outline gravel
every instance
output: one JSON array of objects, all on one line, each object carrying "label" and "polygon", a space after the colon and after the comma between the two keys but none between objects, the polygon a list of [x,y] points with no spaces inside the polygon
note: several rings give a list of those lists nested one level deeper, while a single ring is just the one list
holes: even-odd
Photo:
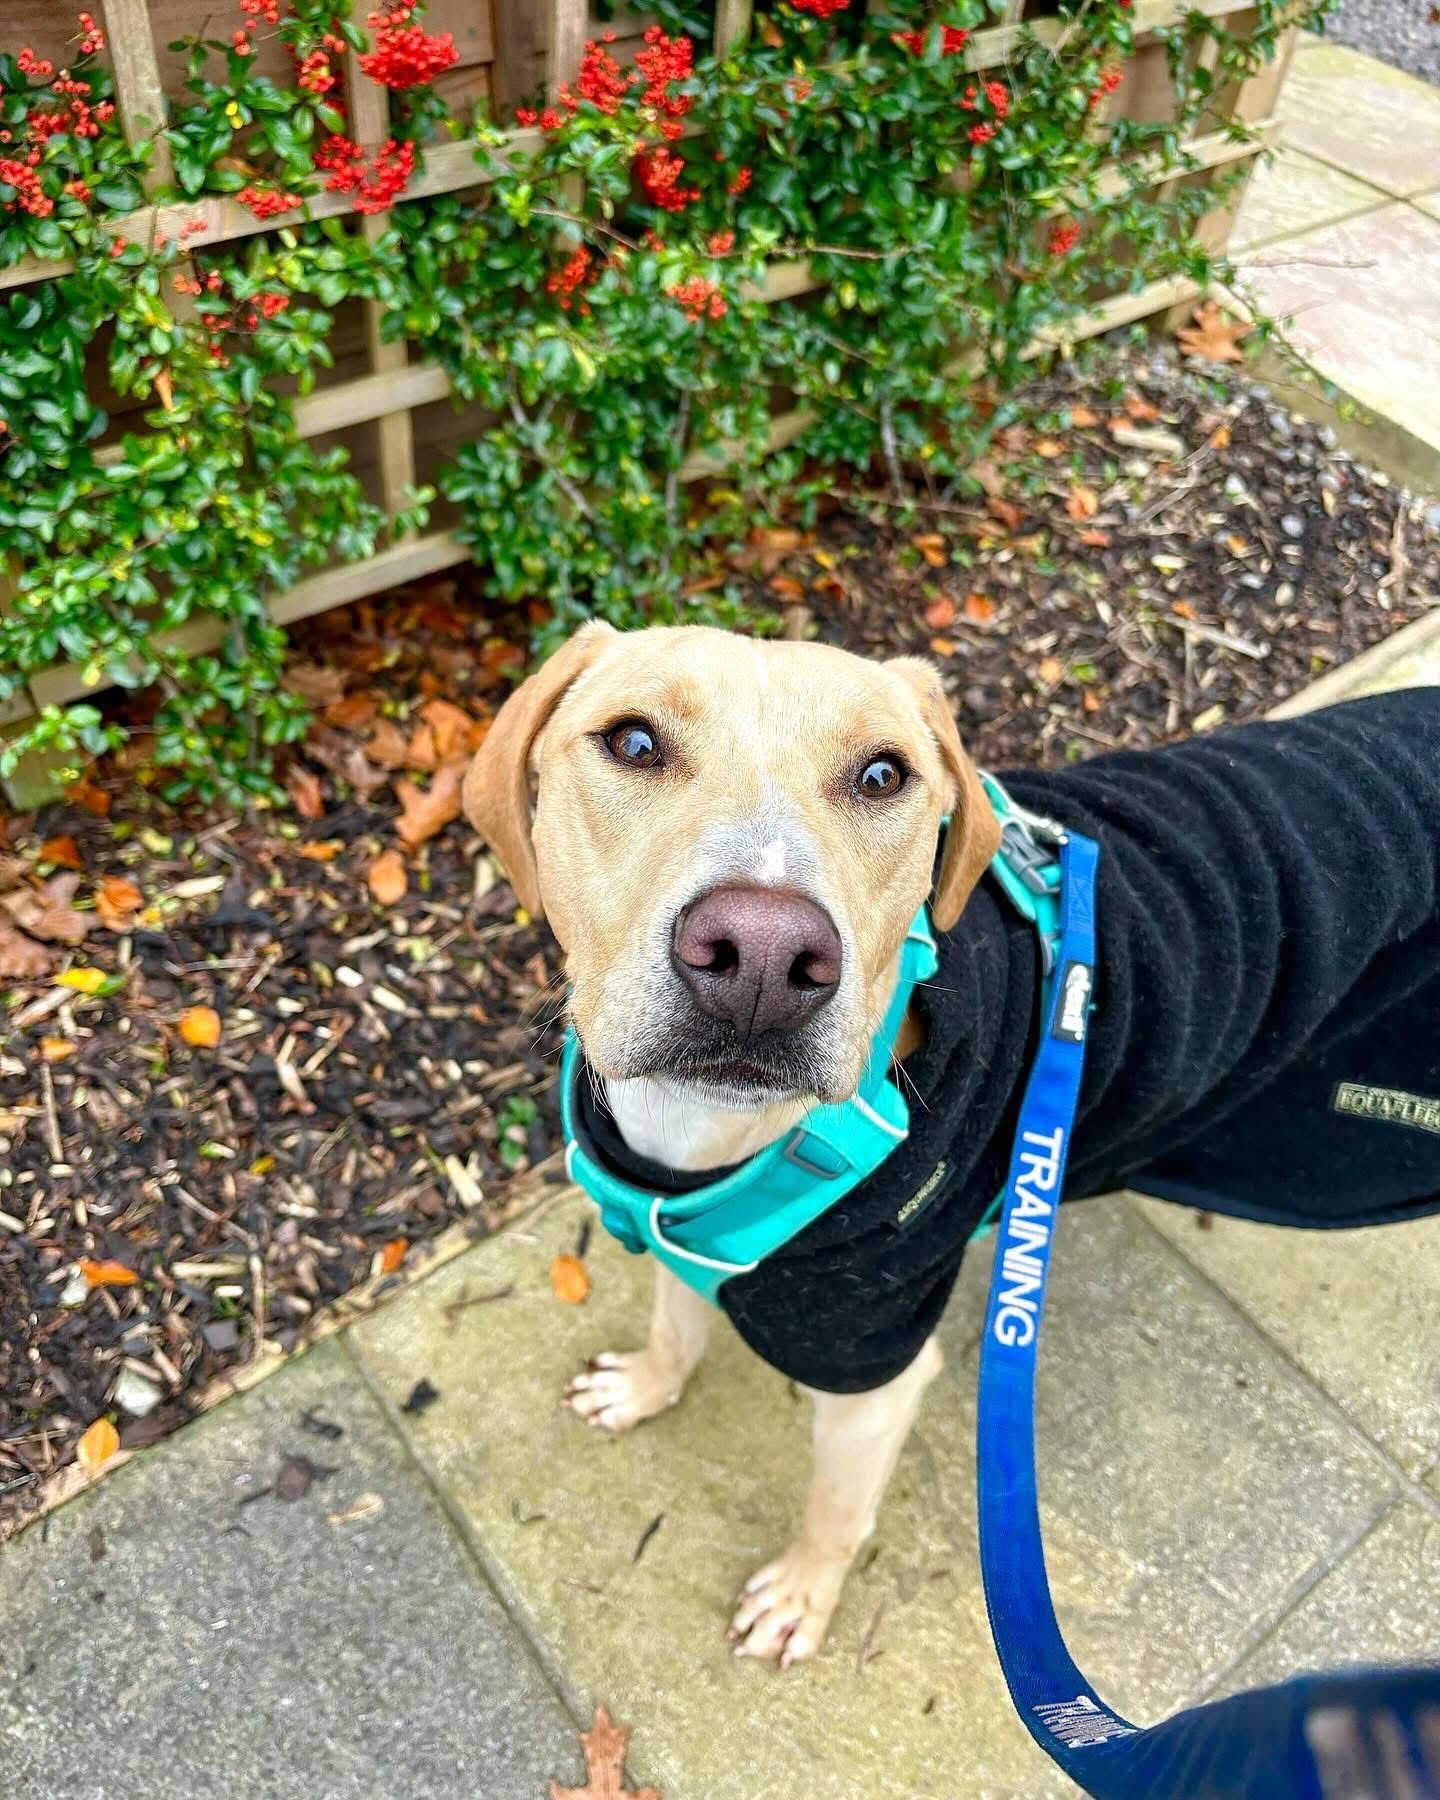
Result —
[{"label": "gravel", "polygon": [[1440,86],[1440,19],[1436,19],[1433,0],[1339,0],[1334,13],[1326,22],[1326,35],[1335,41],[1369,54],[1432,83]]}]

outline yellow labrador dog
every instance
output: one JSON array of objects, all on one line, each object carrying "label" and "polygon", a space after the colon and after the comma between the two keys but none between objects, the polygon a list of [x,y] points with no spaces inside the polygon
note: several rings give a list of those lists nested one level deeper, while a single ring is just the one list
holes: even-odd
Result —
[{"label": "yellow labrador dog", "polygon": [[[1022,902],[1054,852],[1029,832],[1047,815],[1099,842],[1097,1004],[1066,968],[1052,1030],[1087,1046],[1063,1197],[1131,1187],[1275,1224],[1349,1228],[1440,1212],[1440,689],[1413,689],[1056,770],[1007,775],[1011,803],[987,791],[963,750],[934,668],[913,658],[874,665],[829,647],[757,642],[690,627],[620,635],[588,625],[503,706],[467,777],[465,805],[530,911],[547,915],[564,950],[583,1068],[566,1082],[570,1125],[591,1187],[619,1184],[649,1212],[649,1247],[675,1261],[655,1222],[704,1210],[754,1177],[770,1223],[789,1182],[822,1199],[803,1227],[745,1266],[712,1259],[718,1302],[750,1346],[813,1393],[815,1470],[798,1538],[745,1586],[733,1623],[738,1653],[788,1663],[815,1653],[940,1356],[932,1338],[966,1249],[999,1193],[1039,1024],[1048,956]],[[566,1392],[573,1410],[600,1428],[624,1431],[677,1400],[703,1349],[710,1305],[660,1264],[648,1344],[597,1356]],[[823,1106],[877,1146],[863,1180],[834,1196],[814,1184]],[[1001,1260],[1006,1329],[1034,1329],[1024,1244]],[[983,879],[1002,839],[994,802],[1006,813],[1003,878]],[[877,1087],[876,1063],[893,1053],[902,1073]],[[693,1235],[678,1266],[699,1282]],[[939,979],[913,985],[932,948]]]},{"label": "yellow labrador dog", "polygon": [[[816,1102],[850,1095],[895,985],[901,942],[928,893],[943,814],[952,816],[931,914],[938,930],[952,926],[998,845],[999,831],[931,666],[916,658],[876,665],[824,645],[757,642],[698,627],[619,634],[599,622],[587,625],[504,704],[465,781],[466,814],[502,862],[523,906],[547,919],[564,952],[574,1026],[624,1140],[641,1156],[682,1172],[732,1165],[779,1138]],[[792,1663],[819,1649],[850,1565],[874,1526],[877,1507],[941,1353],[931,1341],[895,1380],[858,1395],[814,1391],[814,1474],[798,1538],[745,1585],[732,1626],[738,1653]],[[641,1351],[600,1353],[568,1388],[568,1404],[596,1426],[623,1432],[676,1402],[702,1354],[712,1308],[659,1264],[648,1342]],[[730,966],[715,968],[714,945],[724,945]],[[692,1027],[714,1019],[715,1037]]]}]

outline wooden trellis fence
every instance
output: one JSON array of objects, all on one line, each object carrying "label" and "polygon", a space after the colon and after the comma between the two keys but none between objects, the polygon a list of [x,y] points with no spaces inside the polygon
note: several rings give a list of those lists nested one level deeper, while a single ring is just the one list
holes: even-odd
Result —
[{"label": "wooden trellis fence", "polygon": [[[416,344],[382,342],[377,306],[341,307],[335,320],[335,363],[323,385],[294,406],[300,435],[345,444],[372,497],[393,515],[407,487],[430,476],[477,429],[479,410],[453,407],[447,376]],[[551,88],[576,74],[585,40],[605,28],[589,16],[588,0],[428,0],[426,28],[453,32],[461,61],[435,84],[448,100],[485,99],[502,120],[543,81]],[[107,30],[123,128],[132,142],[153,137],[183,82],[183,59],[166,51],[168,42],[213,28],[214,0],[100,0],[96,8]],[[469,551],[446,529],[390,539],[369,559],[328,568],[271,599],[275,621],[289,623],[467,559]],[[1158,31],[1198,9],[1242,36],[1258,15],[1244,0],[1134,0],[1136,49],[1109,104],[1110,115],[1157,121],[1174,116],[1174,95]],[[1254,158],[1274,137],[1271,113],[1291,44],[1270,65],[1215,98],[1218,117],[1244,120],[1255,136],[1237,143],[1220,127],[1186,145],[1194,169],[1164,176],[1156,185],[1213,181],[1218,169]],[[294,221],[261,221],[231,199],[208,198],[180,205],[154,205],[108,223],[115,233],[142,243],[192,226],[191,247],[229,242]],[[1000,24],[975,32],[963,52],[967,69],[980,72],[1003,66],[1027,21],[1042,39],[1063,29],[1045,0],[1007,0]],[[70,0],[5,0],[5,36],[61,63],[75,12]],[[1188,302],[1196,296],[1193,282],[1170,280],[1103,301],[1068,329],[1068,339],[1083,338]],[[429,146],[424,171],[406,190],[410,200],[475,187],[485,181],[468,142]],[[80,667],[65,664],[30,678],[29,691],[0,706],[0,732],[13,728],[43,705],[68,702],[91,690]],[[369,149],[387,137],[384,91],[360,77],[352,54],[347,73],[352,134]],[[763,298],[777,303],[817,287],[807,263],[772,265]],[[720,46],[733,43],[750,28],[751,0],[716,0],[715,35]],[[0,271],[0,289],[53,279],[68,269],[66,262],[29,260]],[[619,34],[617,57],[638,48],[646,19],[627,12],[608,22]],[[1201,235],[1212,250],[1224,249],[1235,200],[1202,221]],[[308,200],[311,219],[354,213],[351,198],[325,193]],[[190,650],[219,641],[219,625],[199,620],[175,635]],[[803,431],[807,417],[797,411],[774,419],[770,440],[777,449]],[[166,187],[171,173],[163,137],[156,140],[149,178],[152,192]],[[714,462],[698,457],[681,472],[687,480],[714,472]],[[538,133],[516,129],[516,143],[535,142]],[[374,231],[383,221],[360,219],[359,230]],[[284,61],[274,44],[265,54]]]}]

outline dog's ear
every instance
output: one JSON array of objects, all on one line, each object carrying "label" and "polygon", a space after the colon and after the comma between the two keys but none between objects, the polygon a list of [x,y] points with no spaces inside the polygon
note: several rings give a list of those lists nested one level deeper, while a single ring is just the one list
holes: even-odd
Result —
[{"label": "dog's ear", "polygon": [[533,847],[528,768],[536,738],[575,679],[596,661],[616,632],[602,620],[587,623],[513,692],[501,708],[466,773],[461,800],[468,820],[497,855],[522,906],[537,919],[544,911]]},{"label": "dog's ear", "polygon": [[936,668],[921,657],[903,657],[886,662],[885,667],[904,677],[917,694],[924,718],[935,740],[951,781],[950,818],[931,909],[934,926],[943,932],[952,928],[1000,845],[1000,826],[974,766],[963,746]]}]

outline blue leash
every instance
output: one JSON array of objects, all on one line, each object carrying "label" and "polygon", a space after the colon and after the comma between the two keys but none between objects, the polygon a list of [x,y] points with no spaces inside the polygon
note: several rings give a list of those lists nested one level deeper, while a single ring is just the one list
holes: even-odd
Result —
[{"label": "blue leash", "polygon": [[1054,1611],[1045,1568],[1034,1457],[1035,1370],[1048,1269],[1083,1070],[1085,1031],[1095,966],[1095,881],[1099,852],[1095,842],[1070,832],[1060,845],[1060,940],[1042,1017],[1042,1033],[1020,1113],[997,1233],[994,1270],[981,1354],[978,1431],[980,1553],[985,1594],[996,1650],[1015,1706],[1035,1741],[1094,1800],[1440,1800],[1440,1667],[1305,1677],[1181,1712],[1154,1727],[1138,1728],[1107,1707],[1070,1657]]}]

